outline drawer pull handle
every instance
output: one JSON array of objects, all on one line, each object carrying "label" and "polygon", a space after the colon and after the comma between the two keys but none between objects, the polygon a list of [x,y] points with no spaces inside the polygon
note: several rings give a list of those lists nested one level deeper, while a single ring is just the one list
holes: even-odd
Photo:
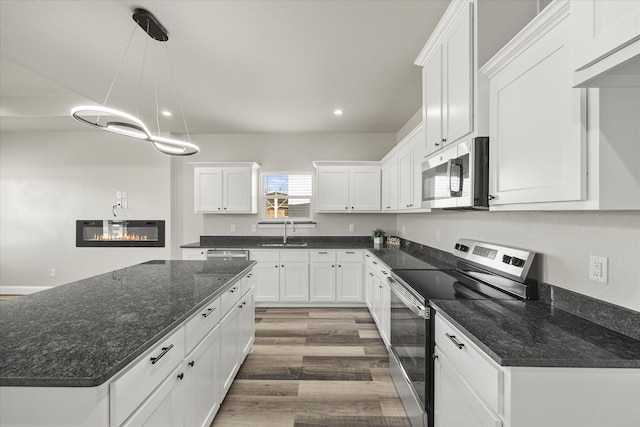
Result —
[{"label": "drawer pull handle", "polygon": [[353,251],[347,251],[344,253],[349,254],[355,254],[355,252]]},{"label": "drawer pull handle", "polygon": [[373,264],[377,265],[378,263],[374,261],[373,260]]},{"label": "drawer pull handle", "polygon": [[206,318],[210,315],[215,311],[215,307],[213,308],[209,308],[207,309],[207,313],[202,313],[202,316]]},{"label": "drawer pull handle", "polygon": [[238,286],[233,287],[232,290],[231,288],[229,292],[232,293],[233,293],[238,290]]},{"label": "drawer pull handle", "polygon": [[460,349],[464,348],[464,344],[457,341],[455,335],[450,335],[447,333],[444,334]]},{"label": "drawer pull handle", "polygon": [[322,251],[318,252],[318,254],[327,254],[329,253],[325,251]]},{"label": "drawer pull handle", "polygon": [[162,347],[162,352],[156,357],[151,357],[150,359],[152,363],[153,364],[157,363],[163,356],[167,354],[167,352],[171,350],[174,346],[173,344],[172,344],[167,347]]}]

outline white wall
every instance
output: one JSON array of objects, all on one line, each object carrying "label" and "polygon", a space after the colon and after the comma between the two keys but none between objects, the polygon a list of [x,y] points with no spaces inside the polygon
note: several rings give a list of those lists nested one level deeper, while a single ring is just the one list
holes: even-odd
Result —
[{"label": "white wall", "polygon": [[[193,186],[193,168],[188,162],[244,162],[253,161],[261,165],[260,172],[314,172],[312,161],[317,160],[380,160],[396,143],[396,134],[309,134],[299,135],[291,134],[275,135],[235,134],[231,135],[196,135],[191,138],[201,149],[200,154],[187,158],[177,158],[172,161],[172,173],[176,199],[176,210],[174,214],[174,242],[191,243],[199,240],[199,235],[282,235],[281,229],[260,229],[255,233],[251,233],[251,225],[260,222],[260,215],[223,215],[194,213]],[[294,236],[319,235],[351,235],[358,236],[369,235],[374,228],[395,229],[395,215],[369,214],[315,214],[316,228],[308,229],[298,228]],[[177,258],[181,256],[175,245],[172,255]],[[355,232],[349,232],[349,224],[354,224]],[[236,225],[236,233],[230,231],[232,223]]]},{"label": "white wall", "polygon": [[[598,212],[583,211],[579,212],[470,212],[448,211],[439,213],[397,215],[397,230],[405,238],[450,252],[458,238],[467,238],[510,245],[542,253],[542,281],[640,312],[640,211]],[[588,265],[589,255],[609,257],[609,284],[604,284],[588,280]]]},{"label": "white wall", "polygon": [[[170,179],[169,158],[156,152],[149,144],[104,132],[65,132],[4,133],[0,134],[0,286],[51,286],[65,283],[152,259],[165,259],[169,257],[169,239],[165,248],[75,248],[75,221],[79,219],[111,219],[117,191],[127,190],[129,209],[118,212],[118,218],[166,220],[168,237],[170,233]],[[51,268],[56,268],[56,277],[50,277]]]}]

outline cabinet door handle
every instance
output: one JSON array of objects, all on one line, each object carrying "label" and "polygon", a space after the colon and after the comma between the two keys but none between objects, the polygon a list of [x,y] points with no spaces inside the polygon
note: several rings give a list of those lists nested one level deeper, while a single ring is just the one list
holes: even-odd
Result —
[{"label": "cabinet door handle", "polygon": [[228,291],[231,293],[233,293],[238,290],[238,286],[236,286],[234,287]]},{"label": "cabinet door handle", "polygon": [[181,373],[177,375],[177,378],[181,380],[183,380],[184,376],[184,373]]},{"label": "cabinet door handle", "polygon": [[202,313],[202,316],[206,318],[210,315],[215,311],[215,307],[213,308],[208,308],[206,313]]},{"label": "cabinet door handle", "polygon": [[188,364],[190,367],[194,367],[195,363],[195,361],[193,360],[188,363]]},{"label": "cabinet door handle", "polygon": [[349,254],[355,254],[355,252],[353,251],[347,251],[344,253]]},{"label": "cabinet door handle", "polygon": [[488,196],[488,200],[490,201],[495,199],[496,197],[490,194]]},{"label": "cabinet door handle", "polygon": [[464,348],[464,344],[457,341],[455,335],[451,335],[447,333],[444,334],[460,349]]},{"label": "cabinet door handle", "polygon": [[173,344],[172,344],[167,347],[162,347],[161,352],[158,356],[154,357],[151,357],[150,359],[152,363],[153,364],[157,363],[161,358],[167,354],[167,352],[171,350],[174,346]]},{"label": "cabinet door handle", "polygon": [[319,251],[318,254],[328,254],[328,252],[324,251]]}]

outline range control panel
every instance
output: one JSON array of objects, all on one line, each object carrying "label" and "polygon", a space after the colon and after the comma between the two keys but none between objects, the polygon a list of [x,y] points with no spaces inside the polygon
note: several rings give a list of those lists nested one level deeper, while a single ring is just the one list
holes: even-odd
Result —
[{"label": "range control panel", "polygon": [[526,250],[466,239],[461,239],[455,244],[453,254],[458,257],[475,264],[493,269],[522,280],[527,276],[530,267],[536,254]]}]

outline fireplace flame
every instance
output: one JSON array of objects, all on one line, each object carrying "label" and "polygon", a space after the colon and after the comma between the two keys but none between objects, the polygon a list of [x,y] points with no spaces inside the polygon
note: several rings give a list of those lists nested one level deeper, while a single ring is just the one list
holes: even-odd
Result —
[{"label": "fireplace flame", "polygon": [[124,233],[123,235],[96,234],[95,233],[92,240],[95,241],[144,241],[148,240],[148,236],[144,235]]}]

